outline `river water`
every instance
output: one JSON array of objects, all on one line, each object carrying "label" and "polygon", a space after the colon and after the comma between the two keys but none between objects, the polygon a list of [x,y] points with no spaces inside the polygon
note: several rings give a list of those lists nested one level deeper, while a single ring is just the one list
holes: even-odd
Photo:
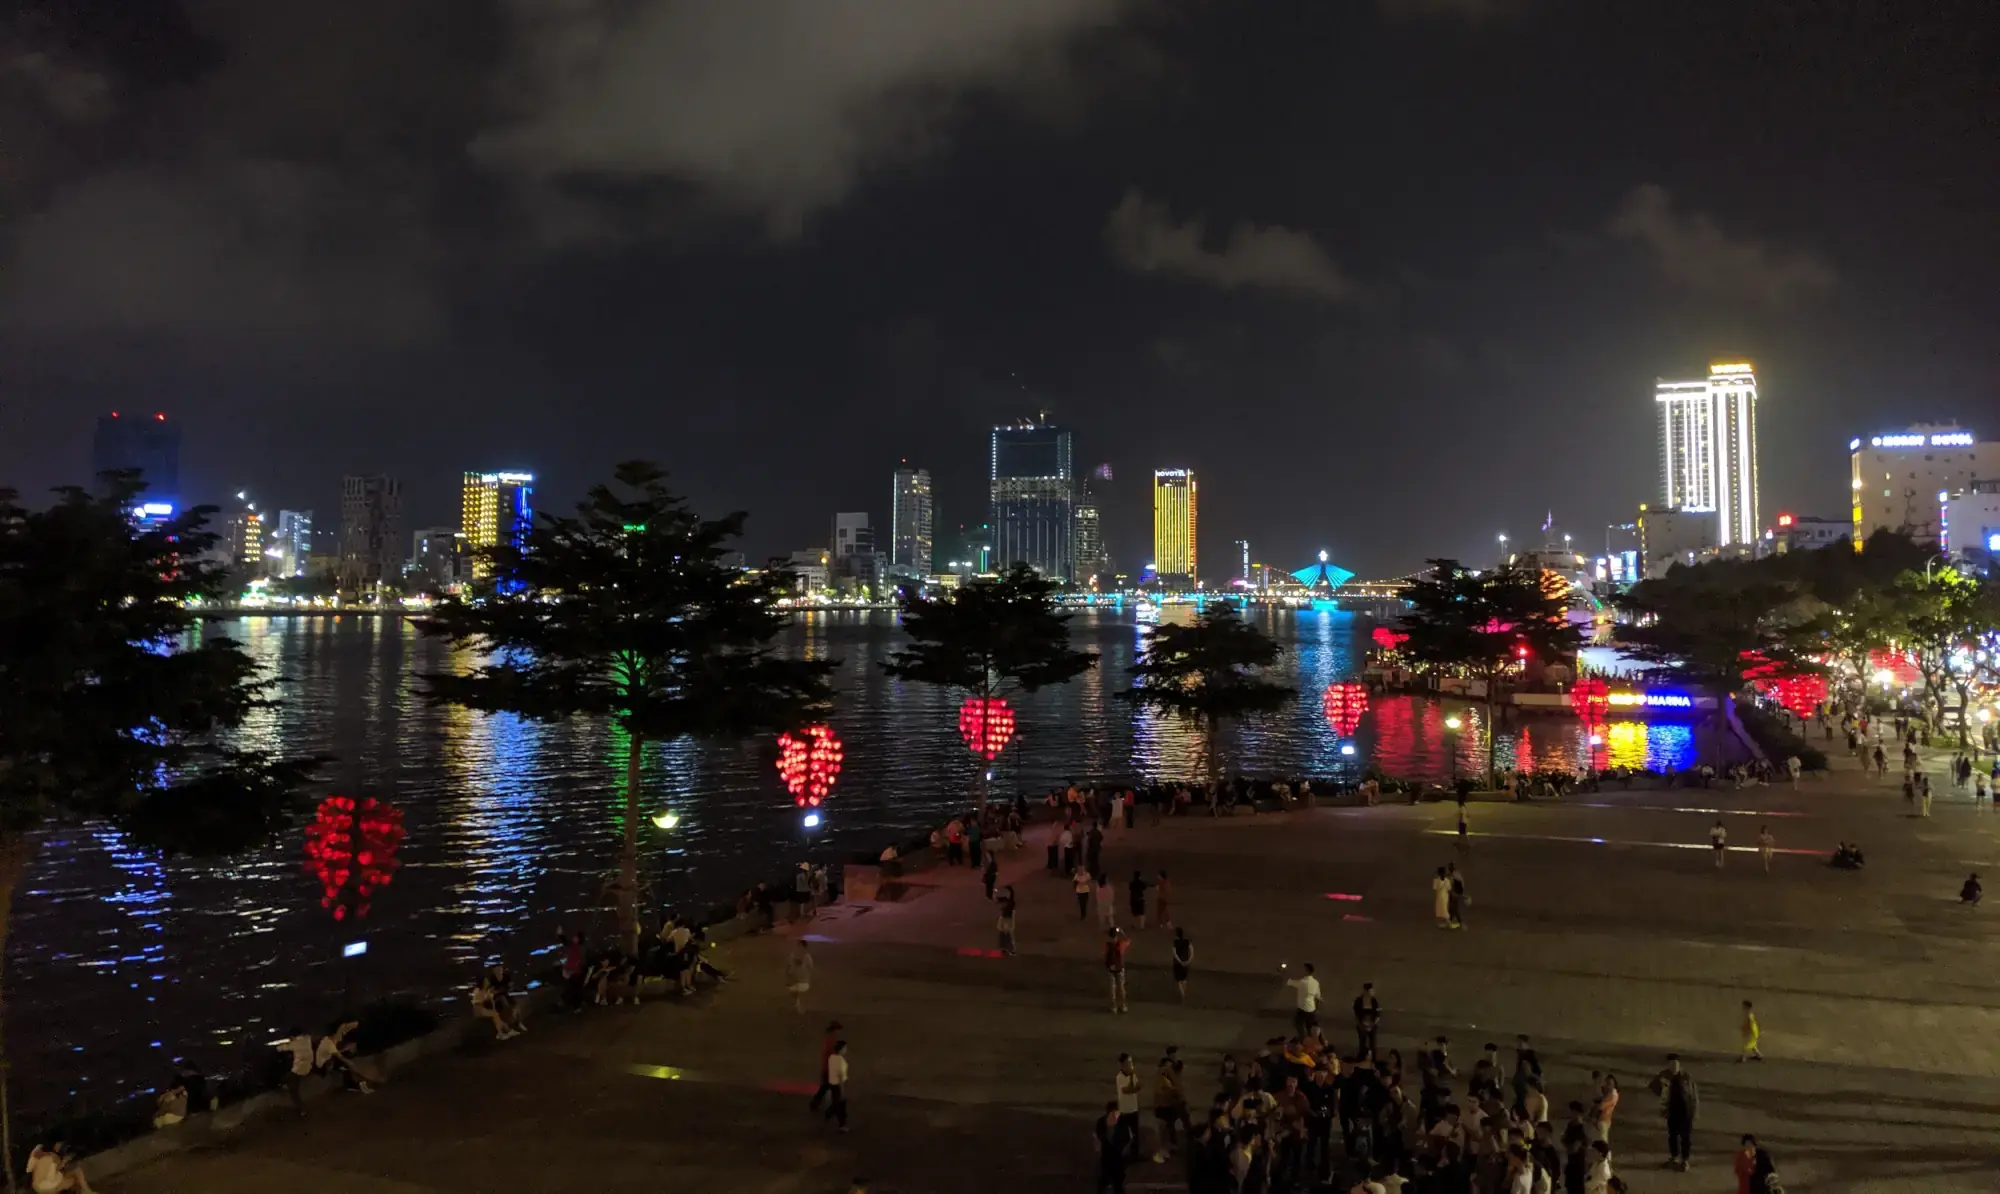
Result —
[{"label": "river water", "polygon": [[[304,869],[298,831],[263,853],[214,862],[158,859],[101,825],[51,830],[17,904],[6,976],[15,1104],[33,1121],[77,1101],[95,1107],[156,1086],[181,1055],[216,1073],[262,1063],[280,1030],[336,1011],[345,984],[361,999],[396,994],[430,998],[469,982],[482,961],[504,957],[518,969],[564,925],[606,934],[614,926],[599,897],[621,828],[615,797],[625,768],[623,740],[596,724],[543,725],[427,704],[416,677],[452,664],[450,645],[421,637],[408,620],[367,618],[251,618],[207,624],[200,633],[236,637],[279,679],[277,708],[260,711],[245,731],[255,741],[294,753],[331,755],[324,789],[385,798],[405,810],[403,866],[360,930],[332,923]],[[727,747],[674,743],[649,746],[641,763],[653,804],[681,816],[670,833],[643,824],[645,878],[666,902],[685,905],[723,900],[801,857],[839,858],[934,824],[973,789],[974,760],[957,738],[957,696],[885,677],[877,666],[901,639],[892,613],[806,614],[786,635],[790,651],[837,660],[835,728],[845,742],[845,766],[815,838],[807,844],[766,743]],[[1303,693],[1295,710],[1238,731],[1227,748],[1232,767],[1253,775],[1357,776],[1371,762],[1392,775],[1443,779],[1452,766],[1442,707],[1409,697],[1378,700],[1345,745],[1323,717],[1318,693],[1360,667],[1367,623],[1342,613],[1270,611],[1251,615],[1287,647],[1280,665]],[[1068,686],[1019,701],[1020,731],[997,765],[993,791],[1039,793],[1070,778],[1195,778],[1199,743],[1180,722],[1139,713],[1117,699],[1145,627],[1131,610],[1092,609],[1075,617],[1073,640],[1102,654],[1099,668]],[[1612,722],[1595,750],[1598,766],[1685,766],[1694,748],[1686,726]],[[1529,768],[1578,766],[1592,749],[1577,722],[1554,718],[1500,731],[1499,762]],[[1462,709],[1458,767],[1476,771],[1484,762],[1478,709]],[[342,946],[366,939],[366,956],[342,961]]]}]

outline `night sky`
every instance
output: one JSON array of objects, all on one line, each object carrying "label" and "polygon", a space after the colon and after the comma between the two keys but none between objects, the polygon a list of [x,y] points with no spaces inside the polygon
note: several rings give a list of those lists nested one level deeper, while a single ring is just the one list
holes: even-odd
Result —
[{"label": "night sky", "polygon": [[1496,531],[1526,539],[1550,512],[1585,545],[1655,492],[1652,380],[1734,357],[1758,364],[1764,510],[1845,516],[1847,438],[1922,419],[1954,418],[1999,437],[2000,42],[1990,0],[1336,0],[1143,4],[1101,0],[597,0],[100,3],[15,0],[0,40],[0,478],[29,492],[86,476],[91,418],[108,409],[164,410],[184,425],[184,497],[213,500],[237,490],[335,522],[340,473],[384,470],[404,479],[409,527],[454,520],[460,470],[533,468],[545,500],[565,503],[622,457],[658,458],[704,509],[749,508],[752,556],[824,543],[832,511],[863,508],[886,521],[891,471],[903,457],[934,472],[943,525],[983,520],[985,427],[1041,407],[1076,431],[1079,466],[1113,465],[1106,537],[1121,569],[1146,562],[1150,469],[1185,464],[1201,474],[1203,570],[1225,575],[1229,540],[1248,535],[1259,559],[1298,567],[1320,548],[1367,576],[1401,572],[1436,553],[1490,559]]}]

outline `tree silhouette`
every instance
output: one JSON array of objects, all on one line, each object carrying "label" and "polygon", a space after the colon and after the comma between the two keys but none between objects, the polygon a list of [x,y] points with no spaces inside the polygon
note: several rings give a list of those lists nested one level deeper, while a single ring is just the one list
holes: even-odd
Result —
[{"label": "tree silhouette", "polygon": [[790,576],[780,570],[749,574],[724,562],[747,517],[741,512],[705,521],[667,487],[663,471],[646,461],[617,465],[612,483],[594,486],[569,517],[539,513],[519,546],[503,544],[481,551],[492,570],[470,593],[441,602],[421,628],[479,653],[483,661],[468,669],[424,676],[431,699],[486,712],[509,712],[547,723],[588,716],[606,721],[627,736],[617,901],[620,928],[629,949],[636,949],[638,933],[638,826],[646,816],[640,771],[645,744],[687,738],[730,742],[803,725],[829,705],[831,661],[782,659],[770,645],[789,620],[776,601],[790,593]]},{"label": "tree silhouette", "polygon": [[1202,732],[1204,771],[1211,782],[1221,779],[1220,739],[1223,728],[1231,722],[1268,715],[1285,707],[1298,696],[1295,687],[1266,679],[1264,673],[1277,661],[1282,649],[1271,637],[1240,619],[1229,605],[1212,602],[1189,624],[1155,624],[1130,672],[1133,683],[1119,698],[1161,713],[1170,713],[1196,724]]}]

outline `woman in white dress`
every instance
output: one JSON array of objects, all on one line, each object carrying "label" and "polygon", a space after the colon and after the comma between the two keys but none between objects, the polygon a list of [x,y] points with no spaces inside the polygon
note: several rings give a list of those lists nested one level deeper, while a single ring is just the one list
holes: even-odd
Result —
[{"label": "woman in white dress", "polygon": [[1439,928],[1449,927],[1450,919],[1449,901],[1451,885],[1445,867],[1439,867],[1433,881],[1434,913]]}]

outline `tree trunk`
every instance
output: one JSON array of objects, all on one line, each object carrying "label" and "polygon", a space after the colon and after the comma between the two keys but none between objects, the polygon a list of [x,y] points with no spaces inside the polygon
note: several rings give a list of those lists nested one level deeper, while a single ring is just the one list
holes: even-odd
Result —
[{"label": "tree trunk", "polygon": [[[31,845],[22,837],[10,836],[0,843],[0,983],[4,982],[5,953],[11,925],[12,900],[32,855]],[[0,1169],[4,1169],[4,1178],[0,1178],[0,1187],[10,1192],[15,1190],[15,1158],[11,1133],[11,1111],[9,1099],[9,1068],[4,1039],[4,994],[0,992]]]},{"label": "tree trunk", "polygon": [[643,737],[629,732],[625,790],[624,836],[621,846],[617,912],[621,938],[628,953],[637,956],[640,929],[638,910],[638,865],[639,823],[643,813],[641,806],[641,772]]}]

